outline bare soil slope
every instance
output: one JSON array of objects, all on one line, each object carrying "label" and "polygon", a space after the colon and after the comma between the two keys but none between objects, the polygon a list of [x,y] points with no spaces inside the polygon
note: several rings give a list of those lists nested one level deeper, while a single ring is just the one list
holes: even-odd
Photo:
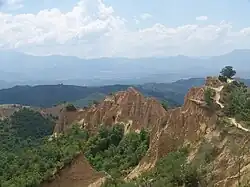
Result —
[{"label": "bare soil slope", "polygon": [[43,187],[89,187],[87,186],[99,187],[102,183],[99,182],[100,179],[104,179],[105,178],[105,174],[104,173],[96,172],[91,166],[85,157],[81,154],[74,160],[72,164],[66,167],[60,171],[52,182],[46,182],[40,186]]}]

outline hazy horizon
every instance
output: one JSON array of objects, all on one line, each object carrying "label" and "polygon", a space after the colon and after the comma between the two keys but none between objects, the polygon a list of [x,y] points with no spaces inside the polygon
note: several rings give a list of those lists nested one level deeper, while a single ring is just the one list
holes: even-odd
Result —
[{"label": "hazy horizon", "polygon": [[199,58],[204,59],[226,55],[234,52],[241,51],[250,52],[250,48],[248,49],[239,49],[241,48],[236,49],[232,49],[231,51],[216,55],[198,56],[200,55],[194,56],[190,56],[182,54],[178,54],[167,56],[157,56],[139,57],[133,57],[119,56],[115,57],[109,56],[105,57],[95,57],[91,58],[74,56],[73,55],[59,54],[37,54],[21,51],[16,50],[12,49],[1,49],[0,47],[0,53],[9,53],[9,55],[16,54],[26,55],[36,57],[58,57],[56,56],[69,57],[78,58],[83,60],[87,60],[104,59],[113,59],[111,58],[120,59],[128,59],[132,60],[143,59],[157,58],[156,59],[176,57],[185,57],[192,58],[197,59],[195,58],[201,59]]},{"label": "hazy horizon", "polygon": [[224,65],[233,65],[242,78],[250,78],[250,23],[244,18],[250,15],[250,4],[248,0],[243,0],[239,2],[223,0],[219,1],[212,0],[202,2],[198,0],[185,1],[181,0],[132,1],[98,0],[75,0],[71,1],[65,0],[45,0],[41,3],[28,0],[0,0],[0,81],[5,82],[29,84],[37,84],[61,82],[82,85],[127,84],[133,83],[137,84],[151,82],[172,82],[183,78],[202,77],[209,75],[216,75]]}]

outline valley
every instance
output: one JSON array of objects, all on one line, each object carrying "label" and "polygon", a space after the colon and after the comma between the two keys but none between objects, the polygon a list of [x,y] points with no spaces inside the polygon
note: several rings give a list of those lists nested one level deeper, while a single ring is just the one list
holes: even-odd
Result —
[{"label": "valley", "polygon": [[[47,187],[65,187],[69,186],[76,187],[82,186],[91,187],[134,187],[138,186],[149,187],[167,186],[208,187],[237,187],[242,186],[246,187],[250,185],[249,152],[250,141],[249,136],[250,106],[248,88],[241,80],[233,79],[235,74],[229,66],[223,69],[219,77],[207,77],[203,83],[186,88],[181,83],[188,86],[185,82],[191,80],[184,80],[173,83],[167,88],[162,85],[152,84],[134,87],[129,86],[111,93],[102,87],[103,98],[84,107],[75,107],[74,104],[68,102],[47,108],[20,105],[16,104],[8,105],[2,105],[1,112],[0,134],[1,138],[0,173],[1,187],[24,187],[28,186]],[[140,88],[146,89],[147,87],[154,91],[165,90],[176,92],[187,89],[182,105],[165,107],[157,97],[152,97],[152,92],[145,94],[141,93]],[[86,94],[97,93],[95,91]],[[29,90],[35,89],[31,86]],[[78,86],[79,90],[84,89]]]}]

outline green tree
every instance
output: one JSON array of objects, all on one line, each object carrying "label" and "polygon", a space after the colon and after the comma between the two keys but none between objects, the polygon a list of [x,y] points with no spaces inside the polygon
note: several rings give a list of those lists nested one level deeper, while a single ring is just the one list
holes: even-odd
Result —
[{"label": "green tree", "polygon": [[249,92],[248,94],[246,87],[245,88],[244,84],[238,83],[235,85],[231,87],[229,95],[227,98],[227,101],[226,106],[224,110],[226,115],[229,116],[234,117],[238,120],[248,121],[250,118],[250,107]]},{"label": "green tree", "polygon": [[84,150],[85,155],[91,164],[99,171],[103,171],[103,170],[107,172],[115,178],[119,178],[120,176],[128,174],[129,171],[138,164],[141,159],[145,154],[148,149],[149,143],[149,138],[148,133],[143,129],[139,134],[134,132],[129,133],[124,136],[123,126],[119,125],[109,128],[102,126],[99,130],[98,134],[92,137],[86,142]]},{"label": "green tree", "polygon": [[232,66],[226,66],[221,70],[220,74],[221,72],[221,76],[223,76],[223,77],[231,79],[232,77],[236,75],[236,71],[234,70]]}]

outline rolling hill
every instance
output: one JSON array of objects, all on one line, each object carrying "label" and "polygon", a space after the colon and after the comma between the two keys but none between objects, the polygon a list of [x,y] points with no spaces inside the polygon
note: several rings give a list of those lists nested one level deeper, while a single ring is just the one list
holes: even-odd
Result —
[{"label": "rolling hill", "polygon": [[167,100],[170,106],[175,106],[183,104],[184,95],[190,87],[194,86],[198,86],[203,85],[204,79],[194,78],[193,79],[181,80],[176,82],[170,83],[151,83],[140,85],[115,85],[96,87],[88,87],[69,85],[50,85],[28,86],[17,86],[7,89],[0,90],[0,104],[17,104],[34,106],[39,107],[50,107],[57,104],[64,102],[73,102],[76,106],[81,107],[87,106],[91,101],[96,100],[101,100],[107,95],[114,92],[126,90],[129,87],[133,86],[141,92],[146,96],[152,96],[160,100]]}]

